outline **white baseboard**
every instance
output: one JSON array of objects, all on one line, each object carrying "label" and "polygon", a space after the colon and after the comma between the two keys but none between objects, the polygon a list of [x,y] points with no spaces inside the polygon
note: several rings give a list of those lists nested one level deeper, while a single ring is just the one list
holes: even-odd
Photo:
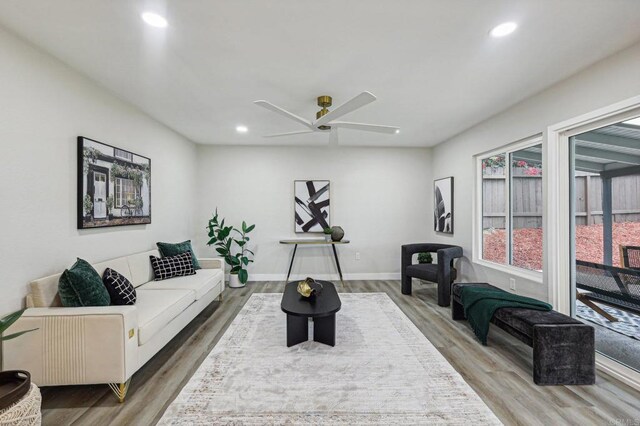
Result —
[{"label": "white baseboard", "polygon": [[[350,280],[400,280],[400,273],[352,273],[350,274],[344,274],[343,277],[345,281]],[[336,274],[311,274],[303,275],[298,274],[290,276],[289,281],[302,280],[309,276],[315,279],[330,281],[339,281],[339,276]],[[249,279],[251,281],[284,281],[286,278],[286,274],[281,273],[279,274],[250,274]]]}]

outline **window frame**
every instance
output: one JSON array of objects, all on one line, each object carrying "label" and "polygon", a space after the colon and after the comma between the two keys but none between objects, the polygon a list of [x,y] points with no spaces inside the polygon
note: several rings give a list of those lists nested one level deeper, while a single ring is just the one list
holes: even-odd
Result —
[{"label": "window frame", "polygon": [[[472,262],[475,264],[539,283],[543,283],[543,272],[523,268],[511,265],[512,239],[512,228],[511,219],[512,213],[511,204],[512,200],[511,169],[511,156],[514,152],[541,144],[544,152],[544,144],[542,132],[538,134],[474,155],[473,159],[475,168],[474,173],[473,222],[473,239]],[[505,240],[506,248],[506,255],[508,264],[502,264],[483,259],[483,188],[482,161],[488,157],[496,156],[505,154],[505,229],[507,233]],[[544,240],[544,216],[546,212],[546,200],[543,193],[543,242]],[[543,263],[545,248],[543,243]],[[543,171],[545,166],[543,157]]]},{"label": "window frame", "polygon": [[[114,208],[121,209],[125,205],[129,206],[126,202],[122,203],[124,191],[123,192],[124,187],[123,183],[126,181],[132,182],[131,183],[133,191],[135,197],[140,197],[141,195],[135,185],[133,180],[131,179],[120,177],[115,177],[114,182]],[[120,201],[120,204],[117,202]]]},{"label": "window frame", "polygon": [[114,148],[114,158],[124,160],[129,162],[133,162],[133,153],[130,152],[122,149],[116,148]]}]

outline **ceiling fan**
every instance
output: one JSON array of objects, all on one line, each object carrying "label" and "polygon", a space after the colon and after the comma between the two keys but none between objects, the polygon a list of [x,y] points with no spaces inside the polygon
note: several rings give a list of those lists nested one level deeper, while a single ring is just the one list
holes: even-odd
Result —
[{"label": "ceiling fan", "polygon": [[262,136],[268,138],[275,137],[279,137],[318,132],[330,132],[330,144],[337,144],[337,128],[346,128],[365,131],[392,134],[396,134],[400,132],[400,128],[393,126],[337,121],[337,119],[376,100],[376,98],[372,93],[365,91],[356,96],[350,100],[330,111],[327,108],[332,106],[332,100],[331,96],[319,96],[316,103],[322,108],[316,114],[316,121],[310,121],[273,104],[265,100],[260,100],[254,101],[255,104],[286,117],[309,128],[305,130],[274,134]]}]

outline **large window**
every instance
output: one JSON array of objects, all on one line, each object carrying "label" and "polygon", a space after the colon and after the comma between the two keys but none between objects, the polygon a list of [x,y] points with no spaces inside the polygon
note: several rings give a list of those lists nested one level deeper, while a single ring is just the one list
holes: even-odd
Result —
[{"label": "large window", "polygon": [[542,217],[543,213],[542,148],[539,137],[502,150],[478,157],[480,188],[481,193],[479,199],[481,216],[478,237],[480,253],[479,258],[485,261],[536,271],[542,271],[543,253],[543,240]]},{"label": "large window", "polygon": [[130,179],[120,178],[115,178],[115,207],[120,208],[125,205],[132,207],[134,206],[136,198],[140,196],[138,189],[134,184],[134,181]]}]

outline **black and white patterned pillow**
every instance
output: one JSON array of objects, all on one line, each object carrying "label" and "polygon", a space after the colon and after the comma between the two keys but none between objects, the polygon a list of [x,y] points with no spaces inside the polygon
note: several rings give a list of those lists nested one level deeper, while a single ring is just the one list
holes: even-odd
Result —
[{"label": "black and white patterned pillow", "polygon": [[116,271],[108,267],[104,272],[102,279],[105,286],[110,296],[111,301],[111,305],[134,305],[137,299],[136,291],[134,287],[128,279]]},{"label": "black and white patterned pillow", "polygon": [[174,256],[159,258],[154,256],[150,256],[151,263],[154,274],[154,280],[159,281],[174,277],[192,275],[196,273],[194,268],[191,251]]}]

